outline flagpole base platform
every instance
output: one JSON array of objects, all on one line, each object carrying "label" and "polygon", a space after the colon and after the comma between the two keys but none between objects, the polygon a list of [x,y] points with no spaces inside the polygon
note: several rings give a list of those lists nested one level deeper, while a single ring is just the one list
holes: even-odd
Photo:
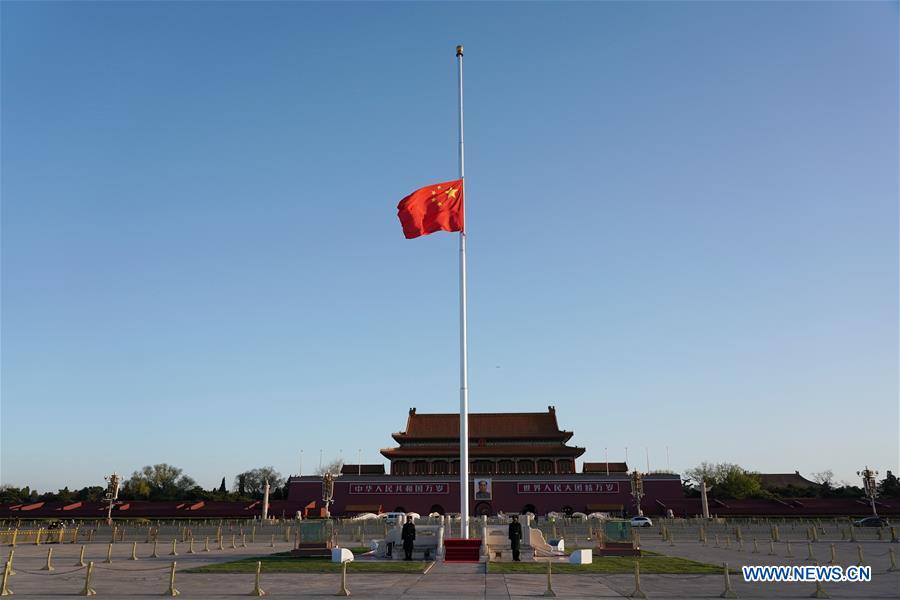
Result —
[{"label": "flagpole base platform", "polygon": [[481,552],[482,540],[477,538],[448,538],[443,541],[444,547],[444,561],[458,563],[481,563]]}]

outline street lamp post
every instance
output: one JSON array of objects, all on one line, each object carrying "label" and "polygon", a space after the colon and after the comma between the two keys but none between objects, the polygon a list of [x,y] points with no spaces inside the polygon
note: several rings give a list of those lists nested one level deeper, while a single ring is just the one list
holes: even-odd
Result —
[{"label": "street lamp post", "polygon": [[643,476],[638,470],[634,470],[631,475],[631,482],[632,496],[634,497],[638,516],[643,516],[641,505],[641,500],[644,496],[643,481]]},{"label": "street lamp post", "polygon": [[105,499],[108,503],[107,510],[107,524],[111,526],[112,522],[111,513],[118,496],[120,481],[120,477],[115,472],[109,476],[103,478],[108,481],[107,491],[105,495]]},{"label": "street lamp post", "polygon": [[866,498],[869,500],[871,507],[873,516],[877,516],[875,500],[877,496],[877,492],[876,479],[880,472],[871,470],[867,466],[861,471],[857,471],[858,476],[862,477],[864,490]]},{"label": "street lamp post", "polygon": [[334,475],[329,472],[325,472],[322,477],[322,499],[325,505],[326,518],[330,518],[330,505],[333,501],[334,487]]}]

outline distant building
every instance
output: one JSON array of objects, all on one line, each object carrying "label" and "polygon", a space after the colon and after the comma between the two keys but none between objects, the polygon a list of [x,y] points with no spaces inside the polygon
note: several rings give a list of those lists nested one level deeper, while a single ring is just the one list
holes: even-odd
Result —
[{"label": "distant building", "polygon": [[[557,423],[555,407],[549,406],[547,413],[474,413],[469,415],[470,459],[470,473],[474,475],[569,474],[575,472],[575,460],[585,452],[584,448],[567,445],[574,432],[561,430]],[[405,431],[391,434],[400,447],[381,450],[381,454],[391,461],[391,475],[459,475],[459,432],[460,418],[458,414],[419,414],[411,407]]]},{"label": "distant building", "polygon": [[628,473],[627,463],[623,462],[612,462],[608,463],[604,462],[595,462],[589,463],[585,462],[582,466],[582,472],[585,473]]},{"label": "distant building", "polygon": [[[585,453],[585,448],[567,444],[574,434],[559,427],[555,407],[549,406],[546,412],[476,413],[469,414],[470,504],[473,514],[573,512],[607,512],[615,514],[636,514],[627,465],[622,462],[607,463],[585,463],[581,474],[576,472],[574,461]],[[411,407],[404,431],[391,434],[397,447],[381,449],[381,454],[390,461],[390,474],[378,473],[377,466],[364,465],[362,474],[358,465],[346,465],[334,482],[334,494],[330,512],[334,515],[387,511],[447,514],[459,512],[459,414],[421,414]],[[683,498],[680,476],[672,473],[645,473],[642,509],[649,514],[663,514]],[[320,476],[290,477],[287,485],[289,502],[309,518],[325,515]]]},{"label": "distant building", "polygon": [[792,488],[800,490],[816,490],[821,489],[822,485],[807,479],[800,475],[798,470],[793,473],[779,474],[758,474],[757,476],[763,489],[770,490],[785,489]]}]

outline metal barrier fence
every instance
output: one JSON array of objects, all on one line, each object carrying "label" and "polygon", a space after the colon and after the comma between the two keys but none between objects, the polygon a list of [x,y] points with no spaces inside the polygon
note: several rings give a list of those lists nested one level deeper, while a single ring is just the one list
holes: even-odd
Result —
[{"label": "metal barrier fence", "polygon": [[[168,542],[174,538],[186,543],[191,539],[200,541],[208,537],[214,541],[232,535],[252,541],[261,535],[267,542],[274,534],[276,541],[287,542],[296,541],[298,521],[290,520],[263,522],[257,519],[237,520],[175,520],[151,521],[142,519],[133,521],[116,521],[111,527],[100,521],[77,521],[52,529],[44,527],[49,521],[0,521],[0,545],[11,546],[28,544],[63,543],[137,543]],[[680,539],[700,541],[718,536],[738,542],[752,539],[800,542],[826,540],[835,542],[879,541],[895,541],[898,534],[895,528],[856,528],[850,519],[786,519],[736,518],[703,520],[698,518],[676,519],[653,517],[653,527],[639,530],[645,534],[658,534],[666,540],[673,531]],[[589,543],[594,540],[602,522],[598,519],[554,518],[539,517],[533,520],[532,526],[540,530],[546,539],[565,539],[570,546]],[[385,537],[389,528],[384,519],[357,520],[348,518],[333,519],[333,529],[336,539],[365,545],[372,539]],[[444,523],[446,537],[459,535],[459,518],[446,517]],[[483,520],[474,516],[470,521],[470,537],[481,537]],[[508,518],[493,516],[486,520],[487,525],[500,525],[508,523]],[[439,523],[439,518],[424,517],[417,520],[417,524],[432,525]]]}]

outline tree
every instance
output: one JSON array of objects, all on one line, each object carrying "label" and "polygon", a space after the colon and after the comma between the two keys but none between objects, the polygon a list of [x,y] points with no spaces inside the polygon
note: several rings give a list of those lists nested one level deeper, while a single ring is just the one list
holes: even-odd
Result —
[{"label": "tree", "polygon": [[75,494],[75,501],[89,501],[93,502],[102,500],[105,494],[105,488],[101,486],[89,486],[78,490]]},{"label": "tree", "polygon": [[900,480],[889,470],[888,470],[885,477],[877,486],[878,495],[879,497],[900,498]]},{"label": "tree", "polygon": [[338,458],[320,467],[316,470],[316,474],[321,476],[327,473],[332,473],[330,474],[336,475],[340,473],[343,466],[343,459]]},{"label": "tree", "polygon": [[144,467],[139,471],[135,471],[129,480],[125,482],[121,495],[126,498],[160,500],[174,500],[187,499],[189,493],[196,486],[196,482],[190,477],[183,474],[182,469],[165,463]]},{"label": "tree", "polygon": [[763,489],[757,474],[749,471],[735,464],[729,463],[714,463],[703,462],[696,467],[685,472],[688,478],[699,486],[700,481],[705,481],[710,495],[714,497],[740,499],[750,497],[765,497],[769,494]]},{"label": "tree", "polygon": [[218,491],[221,493],[227,493],[226,485],[225,481],[225,477],[223,477],[219,488]]},{"label": "tree", "polygon": [[263,497],[265,481],[269,481],[271,492],[285,484],[285,480],[280,473],[271,466],[267,466],[246,471],[238,475],[235,480],[235,486],[241,496],[247,495],[259,499]]},{"label": "tree", "polygon": [[812,480],[822,486],[829,488],[833,487],[833,481],[834,475],[832,470],[829,469],[821,472],[812,473]]}]

